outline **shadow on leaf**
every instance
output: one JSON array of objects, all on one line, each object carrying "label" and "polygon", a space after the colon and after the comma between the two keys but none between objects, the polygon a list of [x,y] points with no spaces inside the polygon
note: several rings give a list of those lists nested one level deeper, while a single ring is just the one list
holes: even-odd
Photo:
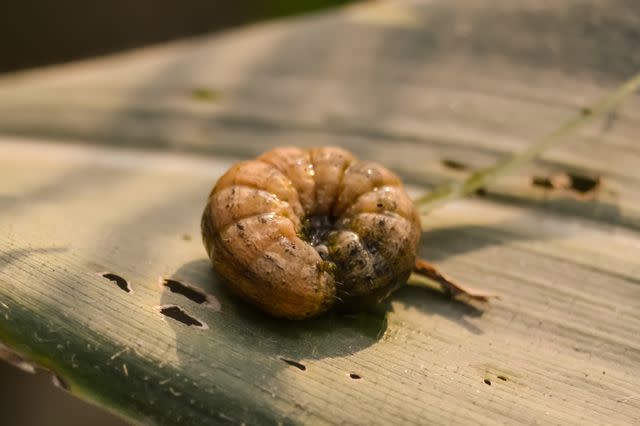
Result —
[{"label": "shadow on leaf", "polygon": [[[283,356],[295,359],[320,359],[344,356],[358,352],[374,344],[384,335],[387,325],[385,312],[381,311],[363,313],[356,315],[346,315],[335,312],[331,312],[318,318],[304,321],[294,321],[272,318],[244,302],[231,293],[224,284],[224,280],[216,274],[208,259],[203,259],[186,263],[172,275],[171,279],[185,282],[202,290],[207,294],[216,298],[221,308],[220,312],[203,309],[198,309],[198,318],[202,318],[211,330],[211,339],[223,340],[234,346],[240,345],[251,351],[256,351],[265,356],[277,358]],[[161,304],[179,303],[186,307],[194,305],[188,300],[172,293],[164,292]],[[177,334],[184,329],[176,329]]]}]

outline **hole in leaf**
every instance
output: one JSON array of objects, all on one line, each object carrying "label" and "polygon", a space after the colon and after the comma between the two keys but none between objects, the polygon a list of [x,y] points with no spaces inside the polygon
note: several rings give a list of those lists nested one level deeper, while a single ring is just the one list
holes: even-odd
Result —
[{"label": "hole in leaf", "polygon": [[455,160],[449,159],[443,159],[442,161],[442,165],[447,168],[454,170],[463,171],[469,170],[470,166],[464,163]]},{"label": "hole in leaf", "polygon": [[492,385],[490,384],[492,384],[490,379],[486,378],[484,379],[484,383],[490,386]]},{"label": "hole in leaf", "polygon": [[498,375],[497,378],[503,381],[507,381],[508,380],[506,376],[502,375]]},{"label": "hole in leaf", "polygon": [[350,373],[349,376],[351,379],[358,380],[362,378],[359,374],[354,373]]},{"label": "hole in leaf", "polygon": [[593,177],[572,173],[562,173],[551,176],[533,176],[531,179],[531,185],[549,190],[567,190],[582,195],[587,195],[597,190],[601,183],[601,179],[599,176]]},{"label": "hole in leaf", "polygon": [[198,304],[204,304],[207,300],[207,296],[202,292],[196,289],[189,285],[176,280],[170,279],[162,279],[162,285],[170,290],[171,292],[179,294]]},{"label": "hole in leaf", "polygon": [[547,189],[551,189],[555,188],[554,184],[551,179],[547,177],[535,176],[532,179],[532,185],[535,186]]},{"label": "hole in leaf", "polygon": [[306,366],[303,364],[296,361],[280,357],[280,361],[281,360],[289,365],[290,365],[301,370],[301,371],[305,371],[306,370]]},{"label": "hole in leaf", "polygon": [[595,178],[587,176],[570,173],[566,175],[570,178],[570,188],[575,191],[583,194],[591,192],[595,190],[600,184],[601,180],[599,176],[595,177]]},{"label": "hole in leaf", "polygon": [[174,305],[169,305],[165,306],[160,306],[160,313],[165,316],[169,317],[188,326],[193,326],[197,328],[201,328],[205,329],[208,328],[205,324],[187,313],[183,309],[178,306]]},{"label": "hole in leaf", "polygon": [[115,283],[119,288],[127,293],[131,293],[133,291],[132,290],[127,280],[120,276],[112,273],[107,272],[105,273],[101,273],[100,275],[105,278]]}]

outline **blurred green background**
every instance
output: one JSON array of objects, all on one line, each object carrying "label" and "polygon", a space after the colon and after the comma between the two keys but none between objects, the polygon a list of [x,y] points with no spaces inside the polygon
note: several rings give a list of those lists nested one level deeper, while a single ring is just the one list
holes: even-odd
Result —
[{"label": "blurred green background", "polygon": [[10,0],[2,2],[0,20],[0,72],[4,72],[109,53],[121,50],[205,33],[251,22],[326,8],[343,4],[349,0],[273,0],[269,1],[245,0],[231,2],[199,0],[176,1],[160,0],[113,1],[101,2],[74,0],[60,0],[52,2],[27,0]]}]

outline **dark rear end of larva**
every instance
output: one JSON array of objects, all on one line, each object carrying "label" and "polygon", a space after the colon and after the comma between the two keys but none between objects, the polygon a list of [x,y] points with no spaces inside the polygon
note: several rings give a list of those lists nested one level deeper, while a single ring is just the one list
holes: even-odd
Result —
[{"label": "dark rear end of larva", "polygon": [[413,268],[420,236],[420,219],[414,204],[405,191],[399,178],[379,164],[359,161],[346,151],[336,147],[323,147],[305,151],[291,147],[273,149],[256,159],[236,164],[218,180],[210,195],[202,217],[202,233],[206,249],[216,269],[227,281],[228,286],[243,299],[274,316],[292,319],[302,319],[316,316],[335,306],[346,310],[357,311],[379,302],[406,282]]}]

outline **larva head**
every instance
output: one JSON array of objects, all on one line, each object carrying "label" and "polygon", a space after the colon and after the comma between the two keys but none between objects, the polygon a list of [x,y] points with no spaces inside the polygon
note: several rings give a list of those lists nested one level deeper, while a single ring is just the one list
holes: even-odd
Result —
[{"label": "larva head", "polygon": [[244,299],[272,315],[292,319],[301,319],[316,316],[337,305],[348,310],[358,310],[379,302],[400,286],[405,283],[414,265],[420,234],[420,219],[414,204],[403,188],[399,178],[379,164],[359,161],[346,151],[333,147],[323,147],[306,151],[288,147],[269,151],[255,160],[242,162],[234,166],[220,178],[210,195],[202,219],[203,241],[215,268],[227,281],[230,288]]}]

